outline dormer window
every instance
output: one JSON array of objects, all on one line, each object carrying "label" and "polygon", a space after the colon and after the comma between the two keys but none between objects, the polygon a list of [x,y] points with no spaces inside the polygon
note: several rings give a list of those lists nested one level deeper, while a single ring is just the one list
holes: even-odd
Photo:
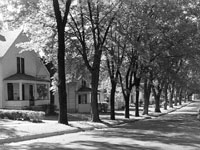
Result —
[{"label": "dormer window", "polygon": [[17,58],[17,73],[21,73],[24,74],[25,73],[24,64],[25,66],[24,62],[24,58],[18,57]]},{"label": "dormer window", "polygon": [[86,87],[86,81],[84,80],[82,80],[82,87]]}]

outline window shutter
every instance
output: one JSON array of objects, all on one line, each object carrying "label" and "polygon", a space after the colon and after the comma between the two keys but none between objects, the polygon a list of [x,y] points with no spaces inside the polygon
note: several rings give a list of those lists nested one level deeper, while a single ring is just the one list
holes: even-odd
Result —
[{"label": "window shutter", "polygon": [[85,104],[87,104],[87,94],[85,94]]},{"label": "window shutter", "polygon": [[81,104],[81,95],[78,95],[78,103]]},{"label": "window shutter", "polygon": [[22,84],[22,100],[25,100],[25,86],[26,85]]},{"label": "window shutter", "polygon": [[24,58],[21,58],[21,73],[23,73],[24,75],[25,71],[25,67]]},{"label": "window shutter", "polygon": [[9,100],[13,100],[14,99],[13,90],[13,84],[12,83],[8,83],[7,85],[8,99]]}]

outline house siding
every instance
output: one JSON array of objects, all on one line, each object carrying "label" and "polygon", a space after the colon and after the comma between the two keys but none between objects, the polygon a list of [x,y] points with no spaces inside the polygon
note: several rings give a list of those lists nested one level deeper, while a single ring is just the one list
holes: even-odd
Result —
[{"label": "house siding", "polygon": [[67,84],[67,107],[69,112],[76,112],[77,110],[77,109],[76,105],[77,107],[76,102],[76,83],[72,82],[74,83],[71,83]]},{"label": "house siding", "polygon": [[[4,83],[3,85],[3,80],[2,73],[3,75],[2,64],[2,60],[0,57],[0,93],[4,93],[4,87],[3,89]],[[3,102],[4,95],[2,94],[0,94],[0,107],[1,109],[4,105],[4,100]]]},{"label": "house siding", "polygon": [[[67,100],[67,108],[68,112],[77,112],[78,105],[76,101],[76,91],[77,83],[75,82],[71,82],[73,83],[68,83],[66,84]],[[57,109],[59,109],[59,97],[58,92],[53,96],[55,96],[55,100],[54,104],[55,104]]]}]

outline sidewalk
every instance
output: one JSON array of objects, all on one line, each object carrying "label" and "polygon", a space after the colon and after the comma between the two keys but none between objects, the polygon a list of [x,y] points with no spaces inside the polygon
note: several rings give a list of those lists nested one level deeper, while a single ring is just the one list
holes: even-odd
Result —
[{"label": "sidewalk", "polygon": [[[57,123],[57,120],[44,120],[43,123],[35,123],[24,121],[15,121],[11,120],[3,119],[0,120],[0,144],[15,142],[33,139],[46,137],[51,136],[64,134],[69,133],[73,133],[82,131],[86,131],[90,130],[103,128],[110,127],[132,121],[135,121],[143,119],[149,119],[161,116],[166,114],[177,110],[183,107],[187,106],[192,102],[188,102],[176,107],[165,110],[161,108],[161,113],[154,113],[152,108],[149,109],[149,116],[144,115],[140,115],[140,117],[134,117],[134,113],[132,110],[130,113],[130,119],[125,119],[123,113],[125,111],[116,111],[116,120],[109,120],[109,116],[108,114],[104,114],[100,115],[100,117],[103,122],[104,123],[93,123],[89,121],[69,121],[69,126]],[[85,114],[82,114],[82,118],[83,116]]]}]

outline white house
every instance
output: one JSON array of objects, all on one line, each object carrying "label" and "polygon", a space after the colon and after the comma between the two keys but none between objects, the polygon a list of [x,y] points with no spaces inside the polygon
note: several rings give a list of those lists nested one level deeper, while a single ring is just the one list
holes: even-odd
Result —
[{"label": "white house", "polygon": [[48,71],[37,55],[34,51],[22,51],[21,52],[22,48],[17,48],[16,45],[18,43],[27,41],[28,39],[22,32],[22,30],[17,30],[13,31],[9,31],[0,33],[5,37],[5,41],[0,41],[0,108],[18,109],[22,109],[27,106],[41,105],[50,103],[49,87],[50,85],[50,75]]},{"label": "white house", "polygon": [[[91,90],[92,90],[89,82],[83,78],[79,78],[81,79],[75,79],[72,81],[68,83],[66,83],[67,102],[67,108],[68,112],[78,112],[89,113],[91,110]],[[104,101],[104,96],[103,91],[98,91],[98,102],[100,103]],[[55,107],[59,109],[58,96],[57,92],[55,95],[55,105],[58,107]]]}]

